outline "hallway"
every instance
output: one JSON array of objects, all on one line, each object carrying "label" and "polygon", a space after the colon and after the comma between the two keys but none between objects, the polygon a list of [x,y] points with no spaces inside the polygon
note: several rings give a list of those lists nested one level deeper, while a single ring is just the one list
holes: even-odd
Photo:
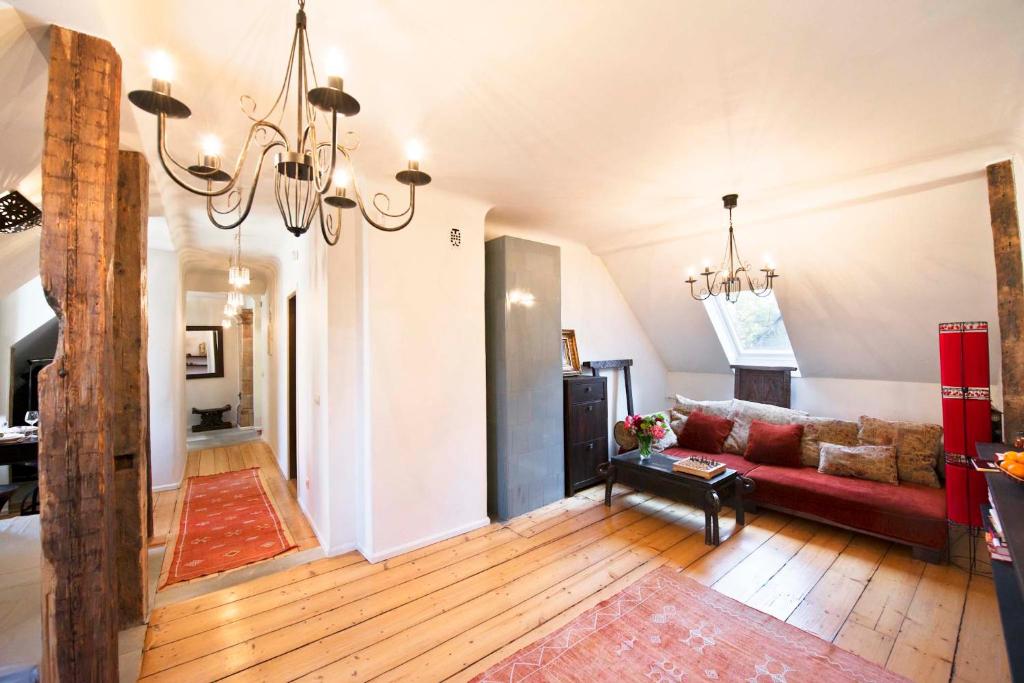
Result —
[{"label": "hallway", "polygon": [[[183,477],[183,484],[189,477],[216,474],[258,467],[266,484],[267,493],[280,516],[281,521],[298,547],[296,553],[318,547],[318,542],[309,523],[298,504],[292,483],[284,478],[269,447],[263,441],[251,441],[241,444],[193,451],[189,453]],[[184,484],[179,489],[154,493],[154,532],[149,547],[167,545],[160,573],[159,585],[163,586],[168,572],[176,535],[179,527],[185,489]],[[205,581],[220,575],[213,575],[192,580],[189,584]]]}]

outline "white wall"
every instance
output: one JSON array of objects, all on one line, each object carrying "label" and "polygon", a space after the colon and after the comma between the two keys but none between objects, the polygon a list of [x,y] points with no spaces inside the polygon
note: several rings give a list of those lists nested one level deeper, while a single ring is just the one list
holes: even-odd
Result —
[{"label": "white wall", "polygon": [[[192,408],[209,408],[230,405],[232,409],[225,413],[225,421],[237,422],[236,410],[239,402],[239,333],[237,324],[223,330],[223,359],[224,371],[222,377],[185,379],[185,404],[183,408],[187,426],[200,423],[200,416],[191,413]],[[194,292],[186,292],[185,321],[186,326],[221,326],[224,317],[223,309],[227,301],[227,293]]]},{"label": "white wall", "polygon": [[184,322],[184,297],[182,273],[178,255],[174,252],[150,248],[148,252],[147,277],[147,305],[149,330],[148,349],[150,408],[150,424],[153,488],[177,487],[183,475],[186,458],[186,421],[183,409],[185,403]]},{"label": "white wall", "polygon": [[54,317],[54,313],[44,298],[40,278],[36,276],[0,300],[0,416],[6,416],[11,423],[15,417],[7,414],[10,409],[10,349],[12,345]]},{"label": "white wall", "polygon": [[[561,280],[562,328],[575,330],[581,362],[591,360],[634,359],[631,375],[635,411],[644,414],[663,409],[666,392],[666,366],[626,301],[601,258],[595,255],[584,244],[557,238],[543,232],[513,229],[488,222],[486,239],[491,239],[505,234],[559,246],[561,253]],[[628,409],[622,372],[602,371],[608,377],[609,433],[615,422],[625,417]],[[616,448],[610,439],[609,449]]]},{"label": "white wall", "polygon": [[[368,417],[366,470],[369,522],[360,547],[371,560],[378,560],[487,524],[486,473],[486,394],[484,320],[484,221],[487,205],[431,188],[418,203],[414,225],[395,235],[369,229],[366,243],[364,316],[367,332],[364,339]],[[462,231],[461,247],[449,243],[449,230],[455,226]]]},{"label": "white wall", "polygon": [[[921,383],[823,378],[793,377],[792,382],[791,407],[817,415],[856,421],[862,414],[889,420],[921,421],[942,424],[940,385],[936,383]],[[669,406],[675,393],[698,400],[725,400],[733,397],[733,373],[686,373],[672,372],[667,374],[669,392],[664,405]],[[992,388],[993,400],[997,407],[1002,405],[1001,386],[995,384]]]}]

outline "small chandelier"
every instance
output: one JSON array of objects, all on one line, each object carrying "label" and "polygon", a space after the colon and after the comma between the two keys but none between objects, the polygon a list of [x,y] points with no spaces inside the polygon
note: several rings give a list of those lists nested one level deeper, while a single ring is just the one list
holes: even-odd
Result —
[{"label": "small chandelier", "polygon": [[[360,111],[360,103],[344,90],[339,68],[328,68],[326,85],[319,85],[310,53],[304,0],[298,0],[295,29],[284,81],[272,106],[264,115],[256,115],[256,100],[244,94],[240,100],[243,112],[252,122],[240,153],[230,173],[222,169],[219,140],[207,138],[196,164],[184,165],[167,151],[166,136],[167,120],[189,118],[191,109],[171,95],[171,64],[165,54],[153,62],[152,89],[130,91],[128,98],[135,106],[157,117],[157,148],[162,167],[176,184],[192,193],[206,198],[208,220],[220,229],[232,229],[240,225],[250,213],[264,161],[273,153],[275,198],[286,229],[300,237],[317,220],[326,243],[334,246],[340,237],[341,211],[358,206],[363,218],[380,231],[395,232],[409,225],[415,212],[415,188],[429,183],[432,177],[420,170],[418,145],[410,154],[407,168],[396,173],[396,181],[409,187],[409,204],[403,212],[392,212],[388,195],[376,193],[371,204],[385,223],[378,223],[371,218],[353,178],[351,198],[345,191],[352,165],[351,153],[359,147],[354,133],[343,134],[339,140],[338,116],[353,116]],[[248,193],[243,193],[238,184],[251,147],[257,150]],[[294,137],[289,140],[283,124],[293,83],[295,116]],[[329,140],[321,135],[319,124],[329,125]],[[336,208],[337,221],[324,209],[323,204]],[[214,199],[224,196],[227,206],[215,206]],[[189,177],[199,180],[203,185],[192,184]],[[226,217],[237,211],[237,218]]]},{"label": "small chandelier", "polygon": [[739,253],[734,232],[732,217],[732,210],[737,206],[738,194],[728,194],[722,198],[729,215],[729,237],[726,251],[719,269],[712,271],[707,263],[700,275],[704,280],[697,289],[698,280],[691,270],[686,281],[690,286],[691,295],[694,299],[702,301],[714,296],[724,295],[726,301],[736,303],[745,287],[750,292],[759,297],[765,297],[773,291],[773,279],[779,276],[772,265],[767,265],[759,270],[764,277],[757,279],[751,277],[749,264],[743,261]]},{"label": "small chandelier", "polygon": [[236,289],[241,289],[250,285],[250,271],[248,267],[241,266],[241,232],[242,228],[240,225],[236,230],[236,248],[229,267],[228,280],[230,285]]}]

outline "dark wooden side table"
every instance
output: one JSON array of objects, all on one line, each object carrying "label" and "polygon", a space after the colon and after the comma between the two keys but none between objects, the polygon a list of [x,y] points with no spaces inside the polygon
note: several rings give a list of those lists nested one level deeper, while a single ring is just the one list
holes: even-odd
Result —
[{"label": "dark wooden side table", "polygon": [[705,510],[705,544],[716,546],[720,544],[719,515],[723,499],[734,508],[737,526],[743,526],[745,522],[744,495],[754,492],[754,481],[730,469],[710,479],[703,478],[673,471],[672,466],[676,459],[654,452],[649,458],[641,459],[639,452],[635,450],[612,457],[609,462],[602,465],[601,470],[605,478],[605,505],[610,506],[613,485],[618,483],[673,500],[692,504]]}]

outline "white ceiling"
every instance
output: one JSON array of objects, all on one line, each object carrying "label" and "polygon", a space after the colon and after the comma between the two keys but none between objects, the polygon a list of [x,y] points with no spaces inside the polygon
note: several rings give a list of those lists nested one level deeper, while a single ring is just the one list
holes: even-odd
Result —
[{"label": "white ceiling", "polygon": [[[540,229],[595,246],[638,229],[675,223],[716,206],[721,193],[739,191],[748,205],[787,193],[801,192],[941,155],[1019,139],[1024,101],[1024,3],[1014,0],[966,3],[959,0],[728,2],[537,0],[509,3],[455,0],[309,1],[310,39],[321,64],[329,47],[338,47],[349,65],[345,87],[362,101],[363,112],[350,122],[363,141],[356,160],[374,190],[397,187],[388,179],[403,162],[404,141],[415,136],[428,150],[424,164],[440,187],[493,203],[492,217],[503,224]],[[295,5],[279,0],[220,1],[196,0],[17,0],[24,22],[55,22],[109,38],[124,58],[125,91],[148,86],[147,54],[156,47],[170,51],[178,62],[175,92],[193,108],[193,120],[173,123],[171,150],[189,161],[203,132],[216,132],[233,155],[245,128],[237,97],[247,92],[264,104],[275,95],[288,50]],[[206,226],[201,201],[172,187],[156,172],[160,196],[176,245],[228,250],[231,237]],[[266,193],[251,247],[270,256],[288,244]],[[126,104],[125,139],[152,154],[155,122]],[[15,118],[39,116],[30,106],[0,109],[0,130],[10,131]],[[0,177],[14,178],[33,155],[2,155]],[[3,61],[37,59],[1,46]]]}]

